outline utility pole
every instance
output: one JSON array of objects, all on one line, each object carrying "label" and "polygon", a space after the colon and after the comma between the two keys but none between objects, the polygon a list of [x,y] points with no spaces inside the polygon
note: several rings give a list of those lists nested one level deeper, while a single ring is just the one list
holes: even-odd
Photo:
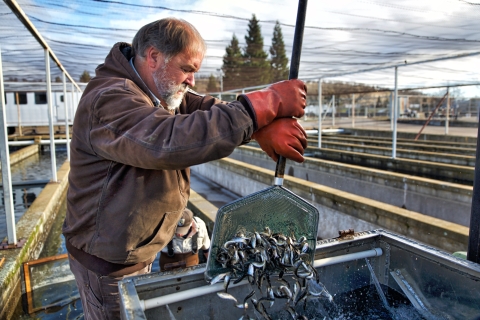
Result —
[{"label": "utility pole", "polygon": [[222,69],[221,70],[220,68],[216,70],[219,71],[220,84],[220,88],[219,99],[222,100],[223,84],[223,77],[224,75]]}]

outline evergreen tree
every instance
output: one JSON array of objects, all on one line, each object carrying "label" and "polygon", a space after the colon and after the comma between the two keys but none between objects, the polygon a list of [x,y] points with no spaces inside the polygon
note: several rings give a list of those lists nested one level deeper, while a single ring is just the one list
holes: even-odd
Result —
[{"label": "evergreen tree", "polygon": [[253,14],[252,18],[249,22],[248,33],[245,37],[246,42],[246,46],[244,50],[244,65],[242,69],[242,80],[245,80],[243,87],[248,86],[253,86],[271,83],[271,69],[269,61],[267,60],[268,54],[263,49],[263,38],[261,34],[261,28],[255,15]]},{"label": "evergreen tree", "polygon": [[231,41],[229,47],[228,45],[226,49],[226,53],[223,58],[223,64],[222,69],[224,74],[223,83],[223,89],[228,90],[242,88],[243,86],[241,75],[241,70],[243,63],[243,58],[239,44],[238,38],[234,34]]},{"label": "evergreen tree", "polygon": [[91,77],[88,71],[86,69],[81,75],[79,79],[80,82],[87,83],[91,80]]},{"label": "evergreen tree", "polygon": [[289,73],[289,67],[288,65],[289,61],[286,55],[285,46],[282,33],[281,26],[277,20],[273,33],[272,44],[269,51],[271,56],[270,64],[272,69],[272,77],[271,81],[276,82],[288,79]]},{"label": "evergreen tree", "polygon": [[218,92],[219,90],[217,84],[217,80],[213,74],[212,73],[209,77],[207,86],[206,91],[209,92]]}]

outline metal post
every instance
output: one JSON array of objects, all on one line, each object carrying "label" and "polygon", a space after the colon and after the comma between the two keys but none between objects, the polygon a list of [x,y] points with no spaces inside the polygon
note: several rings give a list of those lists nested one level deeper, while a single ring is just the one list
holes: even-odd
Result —
[{"label": "metal post", "polygon": [[220,77],[220,81],[221,79],[220,84],[220,99],[222,99],[223,85],[223,75],[221,72]]},{"label": "metal post", "polygon": [[394,124],[393,126],[394,120],[393,112],[394,98],[394,92],[391,92],[389,99],[390,117],[391,131],[393,132],[394,128]]},{"label": "metal post", "polygon": [[8,143],[8,138],[6,122],[6,109],[4,85],[3,74],[1,51],[0,47],[0,106],[1,110],[0,115],[0,120],[3,126],[0,132],[0,150],[1,166],[3,189],[7,228],[8,244],[16,244],[17,242],[15,224],[15,218],[13,200],[12,185],[10,167],[10,159]]},{"label": "metal post", "polygon": [[71,100],[70,104],[71,102],[72,119],[73,119],[76,112],[76,105],[74,99],[74,91],[75,93],[74,85],[75,84],[71,83]]},{"label": "metal post", "polygon": [[21,118],[21,114],[20,101],[18,92],[15,92],[15,96],[17,104],[17,109],[18,127],[18,133],[21,137],[23,135],[22,131]]},{"label": "metal post", "polygon": [[63,78],[63,90],[64,96],[63,94],[64,99],[63,100],[64,104],[65,116],[65,135],[67,151],[67,160],[70,161],[70,152],[69,133],[69,120],[68,122],[69,116],[68,109],[69,105],[67,103],[67,97],[66,80],[66,76],[64,72],[62,72]]},{"label": "metal post", "polygon": [[50,61],[49,50],[45,49],[45,59],[46,73],[47,95],[48,110],[49,124],[50,150],[51,159],[52,177],[52,181],[55,182],[57,181],[56,162],[54,137],[53,118],[52,94],[51,89]]},{"label": "metal post", "polygon": [[79,107],[78,106],[79,101],[78,96],[78,90],[75,90],[75,95],[74,102],[75,106]]},{"label": "metal post", "polygon": [[412,109],[410,108],[409,95],[405,96],[405,111],[407,111],[408,109],[409,113],[407,117],[410,117],[410,114],[412,114]]},{"label": "metal post", "polygon": [[336,110],[335,105],[335,95],[333,95],[332,98],[332,126],[335,126],[335,108]]},{"label": "metal post", "polygon": [[351,113],[352,119],[352,128],[356,127],[355,126],[355,94],[352,94],[352,109]]},{"label": "metal post", "polygon": [[446,112],[445,130],[445,134],[447,135],[449,131],[449,122],[450,104],[449,87],[447,87],[447,95]]},{"label": "metal post", "polygon": [[319,79],[318,82],[318,92],[319,106],[319,110],[318,137],[318,148],[321,148],[322,128],[322,108],[323,110],[322,103],[322,79]]},{"label": "metal post", "polygon": [[395,74],[394,95],[392,113],[393,117],[393,124],[392,145],[392,158],[394,159],[396,158],[397,126],[397,121],[398,101],[398,67],[395,67]]},{"label": "metal post", "polygon": [[478,125],[475,168],[473,189],[472,204],[469,233],[469,240],[467,252],[467,260],[477,263],[480,263],[480,138],[480,125]]},{"label": "metal post", "polygon": [[223,74],[222,69],[217,69],[218,72],[219,70],[220,84],[220,88],[219,99],[222,100],[223,84]]}]

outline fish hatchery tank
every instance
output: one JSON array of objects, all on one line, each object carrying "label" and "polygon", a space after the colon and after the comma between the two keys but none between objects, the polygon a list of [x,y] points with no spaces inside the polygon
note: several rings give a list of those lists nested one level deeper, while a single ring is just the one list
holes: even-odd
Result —
[{"label": "fish hatchery tank", "polygon": [[480,319],[480,265],[453,256],[444,252],[387,231],[375,230],[351,234],[345,237],[322,240],[317,242],[314,261],[315,275],[299,279],[294,272],[272,276],[260,286],[253,281],[243,280],[235,284],[230,283],[225,294],[225,281],[220,281],[212,285],[205,281],[206,264],[174,271],[161,272],[127,278],[119,283],[122,319],[359,319]]}]

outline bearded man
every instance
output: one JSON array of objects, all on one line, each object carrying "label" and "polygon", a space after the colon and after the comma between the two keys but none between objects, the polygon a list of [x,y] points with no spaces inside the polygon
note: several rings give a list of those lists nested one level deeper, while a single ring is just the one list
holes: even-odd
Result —
[{"label": "bearded man", "polygon": [[103,63],[97,67],[95,76],[88,84],[79,103],[73,126],[67,210],[63,228],[71,269],[75,277],[82,301],[85,319],[116,319],[120,316],[118,281],[127,276],[148,273],[156,256],[170,241],[189,198],[190,188],[190,166],[226,157],[238,146],[247,143],[253,136],[274,161],[280,155],[301,163],[306,143],[306,133],[293,117],[303,117],[306,101],[306,87],[299,79],[274,83],[265,89],[240,95],[237,101],[227,102],[195,93],[189,88],[195,85],[194,74],[199,70],[206,51],[205,42],[195,28],[186,21],[173,18],[166,18],[146,25],[137,32],[131,45],[127,43],[116,43]]}]

